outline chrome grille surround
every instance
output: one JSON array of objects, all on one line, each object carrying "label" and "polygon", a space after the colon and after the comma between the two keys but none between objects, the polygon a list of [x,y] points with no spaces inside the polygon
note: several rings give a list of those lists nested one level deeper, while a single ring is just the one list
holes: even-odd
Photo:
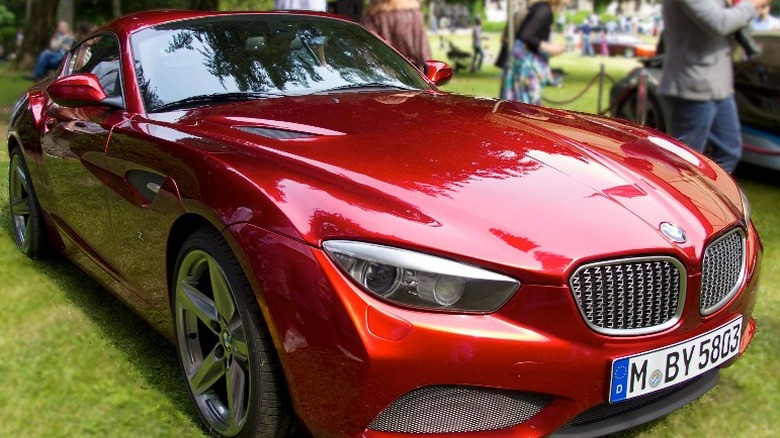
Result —
[{"label": "chrome grille surround", "polygon": [[700,311],[702,315],[709,315],[724,307],[737,292],[742,284],[745,276],[746,259],[745,242],[745,233],[740,227],[728,232],[711,243],[705,249],[702,264],[702,279],[700,299]]},{"label": "chrome grille surround", "polygon": [[424,387],[413,390],[400,397],[384,409],[370,424],[369,429],[386,432],[413,434],[426,434],[472,432],[502,429],[523,423],[544,409],[554,398],[549,395],[536,393],[496,389],[446,385]]},{"label": "chrome grille surround", "polygon": [[639,335],[662,331],[675,325],[680,318],[684,309],[687,280],[687,271],[680,261],[670,256],[647,256],[610,260],[582,265],[570,277],[569,285],[582,316],[591,329],[599,333],[618,336]]}]

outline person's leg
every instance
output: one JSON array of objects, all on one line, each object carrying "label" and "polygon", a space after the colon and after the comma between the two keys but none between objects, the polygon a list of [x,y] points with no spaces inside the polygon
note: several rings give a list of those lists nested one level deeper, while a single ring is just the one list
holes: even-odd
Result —
[{"label": "person's leg", "polygon": [[690,147],[700,152],[704,152],[715,115],[715,103],[711,101],[694,101],[673,97],[669,97],[671,105],[671,122],[669,132],[672,136],[678,139]]},{"label": "person's leg", "polygon": [[65,55],[65,51],[60,51],[56,52],[52,52],[51,56],[47,60],[48,64],[47,65],[47,69],[46,73],[57,68],[60,64]]},{"label": "person's leg", "polygon": [[475,49],[475,53],[478,54],[478,61],[476,67],[477,70],[481,70],[482,65],[484,57],[484,53],[482,48],[483,47],[479,46]]},{"label": "person's leg", "polygon": [[741,130],[734,96],[733,95],[728,98],[714,102],[716,110],[712,127],[708,139],[713,148],[712,155],[713,159],[723,168],[730,173],[734,171],[741,157],[742,151],[742,145]]},{"label": "person's leg", "polygon": [[47,66],[49,63],[48,59],[52,52],[48,50],[45,50],[40,53],[33,71],[33,76],[35,79],[39,79],[43,77],[48,70]]},{"label": "person's leg", "polygon": [[583,37],[583,54],[586,56],[595,56],[595,54],[592,46],[591,37],[590,35],[587,35]]}]

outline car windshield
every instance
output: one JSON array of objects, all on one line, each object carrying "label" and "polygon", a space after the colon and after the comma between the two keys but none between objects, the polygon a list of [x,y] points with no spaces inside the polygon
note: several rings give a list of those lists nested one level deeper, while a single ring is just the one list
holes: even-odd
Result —
[{"label": "car windshield", "polygon": [[132,35],[131,41],[135,68],[146,110],[152,112],[209,101],[261,98],[340,91],[358,91],[366,89],[429,89],[428,85],[418,70],[401,56],[359,25],[341,20],[301,15],[260,14],[246,14],[180,21],[149,28]]}]

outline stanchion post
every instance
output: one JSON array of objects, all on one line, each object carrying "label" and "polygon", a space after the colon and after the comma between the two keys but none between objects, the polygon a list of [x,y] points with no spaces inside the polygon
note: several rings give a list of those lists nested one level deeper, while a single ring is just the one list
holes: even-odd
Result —
[{"label": "stanchion post", "polygon": [[600,67],[598,85],[597,113],[597,114],[601,114],[602,105],[603,83],[604,83],[605,69],[604,63],[600,63]]},{"label": "stanchion post", "polygon": [[647,107],[647,89],[646,85],[647,79],[647,73],[646,69],[642,68],[639,73],[637,89],[637,110],[636,119],[640,125],[646,125]]}]

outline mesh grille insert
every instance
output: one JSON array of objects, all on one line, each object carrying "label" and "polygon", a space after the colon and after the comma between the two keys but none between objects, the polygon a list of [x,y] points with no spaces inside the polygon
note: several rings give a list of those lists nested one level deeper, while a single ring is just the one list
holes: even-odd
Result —
[{"label": "mesh grille insert", "polygon": [[469,432],[500,429],[520,424],[534,416],[552,401],[552,396],[536,393],[455,386],[431,386],[414,390],[400,397],[381,412],[370,425],[370,429],[387,432],[408,433],[446,433]]},{"label": "mesh grille insert", "polygon": [[658,256],[616,260],[585,265],[576,270],[570,279],[570,286],[582,314],[588,324],[597,332],[616,335],[642,334],[662,330],[674,324],[679,316],[685,292],[685,269],[675,258]]},{"label": "mesh grille insert", "polygon": [[726,304],[737,290],[741,282],[745,269],[745,252],[744,248],[745,238],[741,229],[735,229],[715,241],[706,248],[702,265],[702,282],[700,306],[701,312],[706,315],[714,312]]}]

